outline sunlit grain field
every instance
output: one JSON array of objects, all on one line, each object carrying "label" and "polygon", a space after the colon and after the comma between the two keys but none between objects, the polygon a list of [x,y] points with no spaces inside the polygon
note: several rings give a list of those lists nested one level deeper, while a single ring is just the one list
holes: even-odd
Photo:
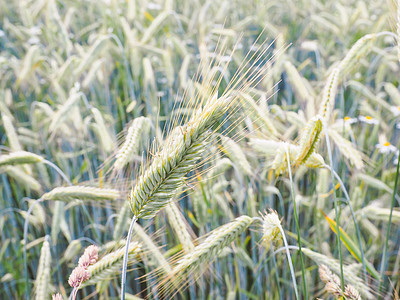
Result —
[{"label": "sunlit grain field", "polygon": [[400,127],[400,4],[395,0],[360,1],[284,0],[243,1],[49,0],[0,0],[0,299],[399,299],[400,281],[400,199],[398,191]]}]

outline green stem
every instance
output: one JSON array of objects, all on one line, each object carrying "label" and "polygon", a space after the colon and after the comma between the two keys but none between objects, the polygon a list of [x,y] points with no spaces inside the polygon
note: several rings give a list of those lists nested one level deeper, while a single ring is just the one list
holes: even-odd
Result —
[{"label": "green stem", "polygon": [[125,300],[126,280],[127,267],[129,251],[129,247],[131,239],[133,228],[138,218],[134,215],[131,222],[126,242],[125,251],[123,262],[122,274],[120,275],[122,276],[121,283],[121,300]]},{"label": "green stem", "polygon": [[333,162],[332,153],[331,149],[330,142],[327,130],[325,129],[326,142],[327,146],[328,154],[330,162],[331,176],[333,193],[335,210],[336,219],[337,243],[339,258],[340,264],[341,288],[343,292],[345,289],[344,279],[343,262],[341,247],[340,230],[340,224],[339,226],[340,219],[339,217],[337,201],[335,187],[335,179],[333,171]]},{"label": "green stem", "polygon": [[395,180],[393,190],[389,219],[387,227],[385,242],[382,256],[380,274],[379,288],[378,291],[381,291],[382,285],[384,282],[384,272],[386,264],[387,257],[388,243],[389,238],[391,229],[392,217],[392,215],[395,203],[396,197],[397,187],[399,175],[400,157],[398,159]]},{"label": "green stem", "polygon": [[289,149],[286,149],[287,160],[288,166],[289,175],[291,187],[291,196],[293,203],[294,211],[294,215],[295,221],[298,240],[300,257],[302,272],[302,279],[304,295],[304,299],[308,299],[306,283],[305,276],[305,271],[303,255],[301,248],[301,241],[300,228],[297,213],[297,207],[294,194],[295,194],[293,181],[292,176],[290,161]]}]

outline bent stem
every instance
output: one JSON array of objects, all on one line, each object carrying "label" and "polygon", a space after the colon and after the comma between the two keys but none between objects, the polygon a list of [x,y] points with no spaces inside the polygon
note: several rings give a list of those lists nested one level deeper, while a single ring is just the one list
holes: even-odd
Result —
[{"label": "bent stem", "polygon": [[131,239],[133,228],[138,218],[134,215],[131,221],[130,227],[129,229],[127,238],[126,243],[124,256],[123,263],[121,285],[121,300],[125,300],[126,280],[126,276],[128,259],[129,247]]},{"label": "bent stem", "polygon": [[[308,299],[307,292],[306,282],[305,277],[305,270],[304,263],[303,254],[301,250],[301,240],[300,229],[297,212],[297,207],[294,192],[295,194],[294,187],[291,169],[291,162],[289,153],[289,149],[287,147],[286,152],[289,176],[291,187],[291,197],[293,202],[294,214],[296,229],[298,238],[299,250],[301,264],[302,272],[302,276],[304,295],[304,299]],[[284,237],[284,241],[286,240]],[[287,245],[287,241],[285,244]]]},{"label": "bent stem", "polygon": [[71,181],[68,178],[62,170],[56,165],[50,161],[49,161],[45,159],[44,158],[43,163],[53,168],[64,180],[68,185],[72,185]]}]

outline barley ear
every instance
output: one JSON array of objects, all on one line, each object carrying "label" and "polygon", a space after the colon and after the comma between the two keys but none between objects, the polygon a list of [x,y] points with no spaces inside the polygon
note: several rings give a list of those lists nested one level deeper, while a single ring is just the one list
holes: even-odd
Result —
[{"label": "barley ear", "polygon": [[225,247],[229,246],[241,233],[243,233],[254,220],[253,218],[244,215],[230,222],[215,229],[208,234],[206,238],[199,243],[192,251],[184,255],[178,260],[170,273],[164,277],[160,284],[160,292],[162,296],[169,296],[178,292],[180,290],[175,290],[174,287],[181,287],[183,288],[189,283],[187,279],[188,278],[198,277],[202,267],[211,263]]},{"label": "barley ear", "polygon": [[49,293],[50,278],[51,258],[49,239],[49,236],[46,236],[45,240],[42,246],[41,251],[38,268],[35,283],[35,299],[40,300],[44,300],[48,299]]},{"label": "barley ear", "polygon": [[44,159],[40,156],[30,152],[24,151],[17,151],[2,155],[0,157],[0,167],[3,166],[10,165],[29,164],[33,164],[41,162],[43,162]]},{"label": "barley ear", "polygon": [[133,155],[138,155],[139,151],[140,142],[142,138],[142,135],[148,131],[150,127],[150,119],[143,117],[138,117],[132,121],[127,130],[125,141],[117,152],[115,161],[113,165],[113,170],[117,172],[122,170],[132,159]]},{"label": "barley ear", "polygon": [[319,113],[326,122],[328,122],[332,111],[333,111],[337,89],[339,81],[340,69],[338,68],[334,68],[329,76],[322,93],[322,100],[320,109]]},{"label": "barley ear", "polygon": [[177,205],[173,201],[164,208],[167,214],[168,220],[172,228],[175,232],[177,237],[181,243],[183,251],[186,253],[188,253],[193,250],[194,246],[192,239],[187,229],[187,225],[184,218]]},{"label": "barley ear", "polygon": [[204,109],[198,109],[192,116],[188,123],[173,130],[167,139],[162,150],[158,152],[147,170],[139,177],[135,186],[131,191],[129,200],[132,211],[137,218],[143,218],[148,219],[153,217],[161,208],[165,207],[178,190],[183,184],[184,176],[195,168],[197,163],[205,149],[210,132],[213,126],[227,110],[229,106],[229,99],[224,97],[218,99],[216,95],[204,104]]},{"label": "barley ear", "polygon": [[309,121],[305,129],[302,134],[299,147],[298,153],[295,160],[295,165],[305,164],[311,156],[315,151],[316,146],[321,136],[323,126],[321,116],[316,116]]}]

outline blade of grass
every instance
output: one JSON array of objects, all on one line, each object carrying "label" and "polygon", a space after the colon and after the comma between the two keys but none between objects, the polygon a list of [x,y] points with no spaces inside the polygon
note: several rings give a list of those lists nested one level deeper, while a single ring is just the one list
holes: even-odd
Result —
[{"label": "blade of grass", "polygon": [[[339,226],[337,226],[337,222],[336,222],[325,214],[322,210],[321,211],[324,215],[326,220],[327,220],[330,227],[335,234],[338,235],[337,227],[338,228],[339,228],[340,235],[340,239],[352,255],[354,257],[360,262],[362,262],[362,258],[360,249],[358,248],[356,244],[344,230]],[[374,278],[378,279],[380,278],[379,274],[375,269],[372,264],[367,261],[365,261],[365,265],[367,270]]]},{"label": "blade of grass", "polygon": [[398,158],[396,173],[394,185],[393,190],[389,219],[387,227],[385,242],[383,251],[382,256],[380,271],[380,277],[381,279],[379,283],[379,287],[378,291],[381,291],[382,285],[384,282],[385,277],[384,276],[384,271],[386,268],[387,252],[388,248],[388,244],[391,228],[392,216],[396,198],[397,187],[398,183],[399,174],[400,158]]}]

